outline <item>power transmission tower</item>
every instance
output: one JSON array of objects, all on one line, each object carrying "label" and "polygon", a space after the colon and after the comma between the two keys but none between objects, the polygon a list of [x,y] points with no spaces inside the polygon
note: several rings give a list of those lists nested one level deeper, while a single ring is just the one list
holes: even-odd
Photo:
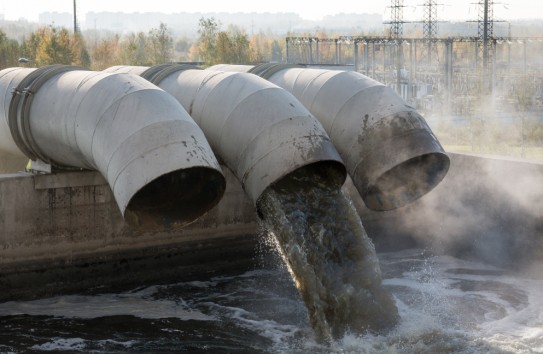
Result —
[{"label": "power transmission tower", "polygon": [[438,24],[437,15],[437,7],[438,5],[435,0],[425,0],[424,4],[420,5],[424,7],[423,28],[423,37],[427,42],[428,63],[432,62],[431,61],[431,55],[433,43],[434,43],[437,36],[437,22]]},{"label": "power transmission tower", "polygon": [[390,24],[390,31],[391,37],[396,38],[401,38],[403,35],[403,23],[405,23],[403,20],[403,8],[405,7],[403,4],[403,0],[391,0],[391,19],[389,22],[385,22],[385,24]]},{"label": "power transmission tower", "polygon": [[479,8],[478,15],[478,31],[479,47],[480,53],[482,50],[482,59],[483,71],[484,75],[488,74],[489,63],[490,59],[490,52],[492,44],[491,38],[493,37],[493,29],[494,25],[493,12],[494,0],[479,0],[478,4]]},{"label": "power transmission tower", "polygon": [[390,24],[390,36],[396,40],[396,61],[397,91],[400,95],[401,89],[401,78],[402,56],[402,50],[403,25],[405,22],[403,19],[403,8],[405,7],[403,4],[403,0],[391,0],[391,19],[389,22],[385,22],[385,24]]},{"label": "power transmission tower", "polygon": [[478,25],[478,51],[477,56],[482,59],[482,74],[484,89],[488,91],[490,89],[489,85],[493,85],[492,80],[493,82],[494,74],[496,69],[494,66],[495,47],[494,24],[496,22],[505,22],[503,21],[496,21],[494,18],[494,6],[496,3],[492,0],[480,0],[476,3],[478,6],[478,17],[477,21]]}]

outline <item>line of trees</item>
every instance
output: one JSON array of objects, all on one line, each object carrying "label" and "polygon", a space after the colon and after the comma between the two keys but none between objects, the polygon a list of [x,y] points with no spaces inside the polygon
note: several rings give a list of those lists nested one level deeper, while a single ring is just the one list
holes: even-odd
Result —
[{"label": "line of trees", "polygon": [[212,65],[220,63],[234,63],[241,64],[254,63],[266,61],[279,62],[283,61],[283,48],[278,39],[272,36],[261,33],[249,37],[245,31],[239,27],[230,25],[226,31],[221,30],[221,24],[213,18],[202,18],[199,22],[198,39],[196,48],[198,57],[208,65]]},{"label": "line of trees", "polygon": [[95,70],[101,70],[114,65],[136,65],[149,66],[176,61],[189,61],[204,62],[206,66],[218,63],[234,63],[243,64],[270,61],[280,62],[284,59],[285,46],[282,39],[270,33],[260,33],[250,36],[241,27],[229,26],[225,31],[221,27],[221,23],[213,18],[200,18],[197,39],[193,40],[183,37],[174,39],[167,25],[163,23],[147,32],[130,33],[125,35],[113,34],[100,38],[96,32],[90,32],[85,35],[79,32],[73,33],[65,28],[48,26],[38,28],[20,42],[10,38],[0,29],[0,69],[20,65],[19,58],[24,57],[30,60],[29,66],[36,67],[53,64],[77,65]]}]

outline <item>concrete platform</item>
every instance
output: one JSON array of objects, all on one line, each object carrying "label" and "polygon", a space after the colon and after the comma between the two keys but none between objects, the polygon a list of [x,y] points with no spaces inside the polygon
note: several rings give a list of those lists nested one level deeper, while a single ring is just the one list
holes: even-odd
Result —
[{"label": "concrete platform", "polygon": [[123,219],[109,187],[99,173],[91,171],[65,172],[48,175],[33,175],[26,172],[0,176],[0,289],[0,301],[15,298],[39,297],[91,288],[104,290],[143,285],[150,282],[170,281],[175,278],[183,279],[199,272],[217,272],[229,267],[246,266],[254,255],[257,220],[253,205],[244,193],[235,177],[225,168],[228,181],[228,186],[223,199],[216,207],[195,222],[180,229],[170,229],[156,225],[142,225],[132,226]]}]

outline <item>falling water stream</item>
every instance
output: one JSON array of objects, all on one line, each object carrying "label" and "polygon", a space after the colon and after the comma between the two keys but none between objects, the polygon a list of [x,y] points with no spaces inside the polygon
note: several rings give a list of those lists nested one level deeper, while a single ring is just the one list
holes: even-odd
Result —
[{"label": "falling water stream", "polygon": [[390,293],[383,288],[379,263],[373,244],[366,234],[356,210],[339,186],[333,184],[316,168],[306,168],[291,174],[266,190],[259,200],[258,207],[265,226],[276,238],[281,254],[308,309],[310,321],[320,339],[329,340],[342,337],[347,333],[379,332],[390,328],[398,322],[398,313]]}]

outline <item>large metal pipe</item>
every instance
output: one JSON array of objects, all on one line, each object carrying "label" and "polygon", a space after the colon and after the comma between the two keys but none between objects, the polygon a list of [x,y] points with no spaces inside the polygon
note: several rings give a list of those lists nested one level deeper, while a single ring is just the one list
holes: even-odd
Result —
[{"label": "large metal pipe", "polygon": [[209,68],[208,70],[250,72],[261,76],[292,93],[321,122],[343,159],[356,187],[368,208],[375,210],[389,210],[406,205],[422,196],[434,188],[445,176],[449,167],[449,159],[424,119],[414,108],[410,106],[390,88],[357,72],[303,68],[299,66],[270,64],[264,64],[257,66],[220,64]]},{"label": "large metal pipe", "polygon": [[195,70],[173,65],[162,69],[168,73],[164,75],[152,68],[140,67],[112,67],[107,71],[137,73],[143,76],[152,72],[153,82],[177,99],[191,115],[204,132],[215,152],[240,180],[245,191],[255,204],[262,193],[266,188],[291,172],[310,165],[318,165],[319,169],[338,185],[342,185],[346,177],[346,170],[339,155],[322,126],[294,96],[275,85],[254,75],[242,73]]},{"label": "large metal pipe", "polygon": [[41,160],[54,166],[99,170],[109,183],[121,212],[127,219],[137,222],[150,222],[176,226],[192,221],[217,204],[225,190],[225,180],[218,163],[201,130],[178,102],[165,92],[138,76],[87,71],[64,66],[52,66],[38,69],[13,68],[0,71],[0,149],[18,155]]}]

